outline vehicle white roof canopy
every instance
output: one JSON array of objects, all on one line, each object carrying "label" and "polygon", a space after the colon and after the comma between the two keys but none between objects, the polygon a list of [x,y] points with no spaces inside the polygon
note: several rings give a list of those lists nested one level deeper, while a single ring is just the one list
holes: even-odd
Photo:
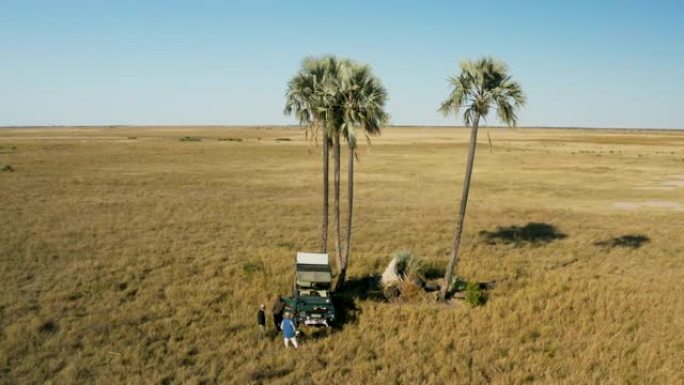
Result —
[{"label": "vehicle white roof canopy", "polygon": [[305,264],[324,265],[328,265],[329,261],[328,254],[317,253],[297,252],[296,259],[296,264]]}]

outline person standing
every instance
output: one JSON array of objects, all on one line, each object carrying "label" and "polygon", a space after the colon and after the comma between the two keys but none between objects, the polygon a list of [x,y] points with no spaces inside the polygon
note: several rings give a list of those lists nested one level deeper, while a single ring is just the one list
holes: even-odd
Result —
[{"label": "person standing", "polygon": [[288,342],[292,343],[293,347],[298,350],[298,345],[296,339],[296,327],[290,316],[290,313],[285,313],[284,318],[281,323],[280,327],[283,333],[285,347],[288,348]]},{"label": "person standing", "polygon": [[274,325],[277,333],[282,329],[280,327],[283,317],[282,318],[285,303],[282,300],[280,296],[276,296],[273,302],[272,310]]},{"label": "person standing", "polygon": [[259,309],[257,313],[257,320],[259,327],[259,333],[260,339],[264,339],[265,335],[265,325],[266,321],[265,312],[265,305],[261,304]]}]

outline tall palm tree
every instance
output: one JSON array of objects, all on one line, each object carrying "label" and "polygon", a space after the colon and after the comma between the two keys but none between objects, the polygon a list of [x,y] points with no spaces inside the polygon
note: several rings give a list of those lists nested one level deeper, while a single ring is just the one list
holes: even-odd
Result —
[{"label": "tall palm tree", "polygon": [[452,114],[456,115],[463,109],[463,118],[465,125],[471,127],[471,133],[462,195],[450,257],[445,276],[445,284],[441,291],[442,300],[446,299],[454,268],[457,262],[469,191],[476,146],[479,123],[481,118],[486,118],[491,109],[495,109],[499,120],[509,126],[515,126],[517,119],[516,111],[525,104],[525,97],[520,85],[512,80],[505,63],[490,57],[484,57],[475,61],[465,61],[460,64],[461,73],[448,79],[453,88],[447,100],[442,103],[439,111],[446,115]]},{"label": "tall palm tree", "polygon": [[[333,216],[335,257],[339,271],[336,288],[340,288],[345,280],[351,246],[351,240],[353,205],[353,183],[354,161],[357,156],[357,130],[363,132],[367,137],[380,134],[380,126],[388,121],[388,115],[384,110],[387,94],[379,79],[374,76],[369,66],[356,63],[348,59],[338,59],[333,56],[327,56],[320,58],[309,58],[305,59],[300,70],[288,84],[285,113],[289,114],[294,113],[301,123],[307,126],[307,132],[316,135],[318,130],[322,130],[324,146],[323,164],[324,182],[324,199],[322,233],[322,251],[327,251],[328,185],[328,146],[332,147],[333,152],[334,192]],[[343,250],[341,240],[340,197],[341,143],[345,139],[349,146],[348,191],[347,201],[348,205],[347,232]]]},{"label": "tall palm tree", "polygon": [[336,59],[330,63],[329,74],[323,87],[326,115],[329,123],[328,130],[331,139],[331,143],[333,150],[334,195],[333,218],[333,227],[335,259],[339,270],[341,270],[342,266],[341,237],[340,210],[340,187],[341,153],[340,149],[341,137],[341,130],[342,119],[341,106],[339,100],[339,82],[340,70],[346,61]]},{"label": "tall palm tree", "polygon": [[318,130],[322,135],[323,157],[323,202],[321,232],[321,252],[326,254],[328,241],[329,195],[329,148],[331,147],[330,132],[332,125],[328,118],[331,114],[327,105],[328,99],[326,85],[334,75],[337,60],[332,55],[319,58],[308,57],[303,60],[300,71],[287,83],[285,114],[295,114],[301,125],[306,125],[307,135],[314,139],[318,137]]},{"label": "tall palm tree", "polygon": [[380,134],[381,126],[387,123],[389,117],[384,108],[388,95],[379,78],[374,75],[368,65],[356,63],[350,60],[343,60],[341,64],[337,83],[338,87],[337,99],[335,103],[338,107],[336,112],[339,117],[338,139],[336,141],[336,153],[339,158],[339,136],[343,136],[348,145],[348,171],[347,216],[346,238],[342,255],[339,261],[339,274],[336,285],[336,290],[340,289],[345,281],[351,247],[351,242],[353,211],[354,173],[354,162],[358,155],[357,150],[358,130],[362,131],[367,138]]}]

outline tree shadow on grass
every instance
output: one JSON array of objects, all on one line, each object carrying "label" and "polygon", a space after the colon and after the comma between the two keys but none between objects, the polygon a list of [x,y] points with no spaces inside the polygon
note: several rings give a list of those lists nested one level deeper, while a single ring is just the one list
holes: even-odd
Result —
[{"label": "tree shadow on grass", "polygon": [[424,266],[421,270],[421,272],[426,279],[431,280],[443,278],[445,274],[446,268],[446,263],[435,262],[431,261]]},{"label": "tree shadow on grass", "polygon": [[346,280],[341,290],[335,292],[335,295],[339,297],[350,297],[356,299],[366,300],[383,301],[384,299],[382,288],[380,275],[369,275],[362,277],[354,277]]},{"label": "tree shadow on grass", "polygon": [[335,309],[336,319],[333,326],[338,329],[349,323],[353,323],[357,321],[360,310],[356,304],[356,299],[365,300],[369,300],[381,302],[385,302],[386,300],[383,294],[379,276],[375,275],[371,275],[363,277],[356,277],[346,280],[342,288],[334,293],[333,298],[333,302]]},{"label": "tree shadow on grass", "polygon": [[621,236],[612,238],[607,240],[594,242],[594,245],[599,246],[611,248],[619,247],[635,249],[639,248],[650,241],[650,237],[640,234],[629,234]]},{"label": "tree shadow on grass", "polygon": [[355,302],[354,297],[344,294],[337,293],[333,297],[333,303],[335,307],[335,319],[332,325],[333,329],[340,329],[344,327],[344,325],[357,322],[359,309]]},{"label": "tree shadow on grass", "polygon": [[496,231],[480,231],[480,235],[486,244],[492,245],[501,244],[511,244],[515,246],[531,245],[536,246],[547,244],[554,241],[563,239],[568,236],[561,232],[553,225],[546,223],[531,222],[522,227],[513,225],[506,227],[497,227]]}]

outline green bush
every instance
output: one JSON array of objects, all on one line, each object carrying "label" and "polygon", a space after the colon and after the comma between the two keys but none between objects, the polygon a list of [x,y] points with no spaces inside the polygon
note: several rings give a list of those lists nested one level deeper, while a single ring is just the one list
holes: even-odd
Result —
[{"label": "green bush", "polygon": [[471,282],[467,284],[465,291],[465,302],[469,304],[474,307],[483,305],[485,302],[485,296],[479,284],[474,282]]}]

